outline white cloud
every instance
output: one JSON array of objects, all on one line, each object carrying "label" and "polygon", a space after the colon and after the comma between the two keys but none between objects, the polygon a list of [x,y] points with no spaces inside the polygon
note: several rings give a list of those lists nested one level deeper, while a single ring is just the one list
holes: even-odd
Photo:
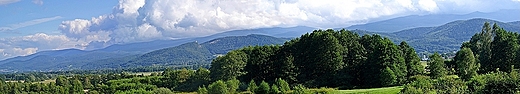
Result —
[{"label": "white cloud", "polygon": [[438,11],[438,7],[436,2],[432,0],[419,0],[418,4],[420,5],[421,9],[432,12],[434,12]]},{"label": "white cloud", "polygon": [[43,5],[43,0],[33,0],[32,2],[35,4],[39,5]]},{"label": "white cloud", "polygon": [[12,3],[18,2],[21,0],[0,0],[0,5],[6,5]]},{"label": "white cloud", "polygon": [[364,23],[376,18],[397,15],[402,15],[432,13],[441,13],[462,12],[485,11],[493,8],[500,9],[507,9],[510,7],[491,7],[507,1],[505,0],[490,1],[488,0],[323,0],[319,1],[315,0],[205,0],[203,1],[195,0],[120,0],[118,5],[114,7],[113,13],[94,17],[90,20],[80,19],[65,21],[60,25],[60,30],[68,36],[79,39],[99,34],[100,32],[109,38],[101,38],[103,44],[136,42],[160,39],[181,38],[203,36],[230,30],[269,27],[280,27],[301,25],[306,26],[327,28],[340,27],[346,27],[350,25]]},{"label": "white cloud", "polygon": [[0,28],[0,32],[6,31],[10,31],[15,30],[19,28],[21,28],[34,25],[50,21],[62,18],[61,16],[57,16],[53,17],[45,18],[36,19],[29,21],[24,22],[15,24],[10,24],[9,26],[1,27]]},{"label": "white cloud", "polygon": [[109,34],[111,43],[122,43],[140,41],[147,41],[157,39],[179,38],[203,36],[229,30],[279,26],[291,26],[302,25],[316,27],[334,27],[351,25],[378,17],[417,11],[436,11],[434,6],[420,7],[421,5],[417,4],[410,0],[382,1],[368,1],[330,0],[324,1],[294,0],[290,1],[286,0],[248,0],[244,1],[236,0],[208,0],[204,1],[190,0],[120,0],[119,5],[116,6],[113,13],[95,17],[89,20],[79,19],[68,21],[64,21],[60,26],[60,30],[68,36],[76,38],[82,38],[93,35],[99,32],[105,32]]}]

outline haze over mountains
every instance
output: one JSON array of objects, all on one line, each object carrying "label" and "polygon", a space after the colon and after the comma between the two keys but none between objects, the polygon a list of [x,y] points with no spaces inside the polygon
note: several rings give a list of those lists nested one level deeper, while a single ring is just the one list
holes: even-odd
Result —
[{"label": "haze over mountains", "polygon": [[[284,44],[283,42],[311,31],[317,28],[301,26],[287,28],[265,28],[229,31],[204,37],[173,40],[159,40],[147,42],[124,44],[117,44],[101,49],[85,51],[75,49],[71,49],[51,51],[43,51],[31,55],[12,58],[0,61],[0,71],[4,72],[27,71],[55,71],[60,70],[85,69],[123,68],[141,66],[164,65],[177,65],[208,64],[217,54],[224,54],[228,51],[246,46],[257,45]],[[348,27],[349,28],[359,27],[359,30],[352,30],[361,35],[366,34],[379,34],[383,36],[388,37],[395,42],[406,41],[419,52],[429,51],[430,52],[448,52],[458,50],[458,48],[463,41],[468,41],[471,36],[480,30],[484,22],[496,23],[503,28],[507,30],[516,32],[520,31],[520,18],[515,19],[516,15],[520,15],[520,11],[513,10],[517,12],[473,13],[462,15],[437,15],[409,16],[396,18],[383,21]],[[428,27],[417,27],[419,26],[430,26]],[[476,17],[485,17],[483,18],[474,18]]]}]

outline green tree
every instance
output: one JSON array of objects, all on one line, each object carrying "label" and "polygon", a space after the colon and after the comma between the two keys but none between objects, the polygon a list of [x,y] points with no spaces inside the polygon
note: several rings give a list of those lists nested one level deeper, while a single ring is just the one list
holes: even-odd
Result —
[{"label": "green tree", "polygon": [[258,87],[254,80],[251,80],[249,83],[247,90],[253,93],[255,93],[255,91],[256,91]]},{"label": "green tree", "polygon": [[[193,70],[189,70],[185,68],[178,70],[168,70],[163,72],[165,79],[165,84],[167,88],[177,88],[180,84],[181,85],[189,79],[194,73],[194,71]],[[178,89],[174,89],[176,90]]]},{"label": "green tree", "polygon": [[259,86],[257,90],[256,89],[255,93],[260,94],[266,94],[270,93],[270,89],[271,91],[270,86],[267,82],[263,81],[262,81]]},{"label": "green tree", "polygon": [[208,94],[208,91],[204,85],[203,87],[199,87],[197,91],[197,94]]},{"label": "green tree", "polygon": [[220,80],[219,80],[215,82],[213,82],[213,83],[209,85],[208,90],[208,94],[228,94],[228,89],[226,84],[224,84],[226,83]]},{"label": "green tree", "polygon": [[278,78],[277,80],[276,78],[275,85],[279,86],[279,90],[280,92],[285,94],[286,93],[291,90],[290,89],[290,88],[288,83],[284,80],[280,78]]},{"label": "green tree", "polygon": [[403,54],[402,54],[405,60],[405,62],[407,69],[408,74],[407,76],[408,78],[417,75],[424,74],[424,66],[420,64],[420,59],[416,53],[416,51],[404,41],[402,41],[399,46]]},{"label": "green tree", "polygon": [[459,79],[458,79],[451,77],[444,77],[437,79],[434,83],[435,88],[437,93],[444,94],[460,94],[467,93],[468,87],[465,83],[465,82]]},{"label": "green tree", "polygon": [[234,79],[226,81],[226,84],[228,89],[228,93],[235,93],[238,88],[239,88],[240,82],[240,81],[236,79]]},{"label": "green tree", "polygon": [[298,42],[294,44],[295,49],[298,49],[295,52],[294,57],[299,59],[295,59],[294,63],[297,67],[299,72],[297,79],[303,82],[314,82],[308,85],[322,86],[326,86],[334,83],[327,80],[332,78],[337,71],[343,68],[343,60],[341,54],[343,47],[339,43],[338,39],[334,35],[334,30],[330,29],[325,31],[321,30],[316,30],[309,34],[302,35]]},{"label": "green tree", "polygon": [[[397,80],[396,84],[405,84],[407,79],[407,66],[404,58],[403,57],[402,52],[399,47],[400,46],[395,45],[390,39],[386,38],[384,38],[383,41],[383,46],[385,49],[384,48],[383,54],[381,54],[382,59],[384,63],[383,62],[383,67],[387,67],[389,67],[394,73],[397,79],[395,80]],[[380,70],[385,69],[383,68]],[[382,79],[384,79],[383,77]]]},{"label": "green tree", "polygon": [[434,54],[430,56],[429,64],[430,74],[431,77],[436,79],[437,78],[443,77],[447,75],[447,72],[445,64],[443,59],[436,51]]},{"label": "green tree", "polygon": [[340,33],[339,34],[335,34],[339,41],[342,46],[343,46],[342,51],[343,61],[344,65],[343,66],[344,68],[339,71],[334,77],[336,78],[329,81],[335,83],[334,87],[335,86],[346,87],[351,87],[353,84],[360,85],[356,83],[362,82],[358,80],[360,79],[354,79],[357,78],[361,78],[359,75],[363,73],[360,70],[364,69],[360,67],[364,62],[366,59],[366,52],[362,45],[360,43],[360,36],[357,34],[353,32],[343,29],[336,33]]},{"label": "green tree", "polygon": [[62,86],[66,86],[69,85],[69,82],[65,76],[58,76],[56,79],[56,85]]},{"label": "green tree", "polygon": [[73,87],[70,92],[73,93],[82,93],[84,89],[83,86],[83,84],[81,83],[82,82],[77,79],[74,79],[72,82],[72,87]]},{"label": "green tree", "polygon": [[231,51],[224,56],[218,57],[212,61],[212,63],[210,69],[211,72],[210,75],[213,81],[214,80],[229,80],[238,78],[238,77],[243,75],[247,73],[244,70],[244,66],[245,68],[248,57],[247,59],[247,54],[243,53],[245,52],[237,51]]},{"label": "green tree", "polygon": [[454,59],[456,66],[455,71],[456,69],[456,74],[460,76],[462,79],[467,80],[472,79],[470,78],[478,74],[477,73],[477,72],[480,66],[481,65],[476,63],[474,55],[470,48],[463,48],[459,51],[458,51]]},{"label": "green tree", "polygon": [[90,89],[94,87],[90,81],[90,78],[89,77],[85,77],[83,81],[83,85],[85,89]]},{"label": "green tree", "polygon": [[431,79],[430,79],[426,76],[419,75],[417,76],[411,77],[416,79],[412,82],[404,86],[400,93],[403,94],[436,94],[436,91],[433,84]]},{"label": "green tree", "polygon": [[487,72],[494,71],[495,70],[491,64],[491,56],[492,52],[491,49],[491,45],[495,31],[497,24],[496,26],[496,22],[493,27],[495,27],[495,29],[492,29],[489,22],[485,22],[482,28],[481,32],[477,33],[478,34],[473,35],[469,42],[463,43],[463,46],[462,44],[461,49],[464,48],[470,48],[474,53],[474,57],[476,58],[475,62],[482,65],[482,68],[481,73],[485,73]]},{"label": "green tree", "polygon": [[307,89],[306,87],[300,84],[299,84],[293,87],[293,93],[291,94],[311,94]]},{"label": "green tree", "polygon": [[208,85],[210,80],[210,71],[207,69],[203,68],[199,68],[191,75],[189,77],[185,82],[181,83],[180,84],[176,89],[178,91],[182,91],[187,92],[196,91],[199,87],[204,85]]},{"label": "green tree", "polygon": [[[389,78],[384,78],[381,72],[382,72],[388,67],[394,74],[397,80],[397,84],[405,84],[407,77],[407,67],[404,59],[401,54],[402,52],[398,46],[393,43],[390,39],[386,38],[382,38],[378,35],[369,36],[371,35],[364,35],[361,39],[360,43],[364,46],[367,51],[367,59],[364,64],[361,65],[359,71],[362,72],[359,78],[361,78],[360,85],[368,87],[379,87],[388,82],[380,82]],[[390,75],[386,77],[391,77]]]},{"label": "green tree", "polygon": [[382,71],[380,75],[381,75],[381,81],[383,86],[388,86],[395,85],[397,82],[397,77],[393,71],[388,67],[387,67],[383,70]]},{"label": "green tree", "polygon": [[158,88],[152,91],[153,93],[154,94],[174,94],[170,89],[166,88]]},{"label": "green tree", "polygon": [[276,56],[277,52],[280,48],[280,46],[274,45],[268,45],[264,46],[255,46],[247,47],[243,49],[239,50],[249,55],[248,60],[244,70],[248,73],[240,78],[245,81],[247,81],[252,79],[255,80],[267,80],[272,79],[274,80],[276,76],[282,75],[286,72],[276,72],[279,70],[284,70],[284,64],[281,64],[278,66],[275,65],[275,61],[279,61]]},{"label": "green tree", "polygon": [[493,42],[491,44],[491,48],[492,52],[491,57],[492,61],[490,66],[488,67],[497,68],[501,71],[508,72],[512,70],[510,66],[512,65],[519,66],[516,60],[518,60],[516,54],[517,56],[518,46],[518,42],[517,37],[518,39],[518,35],[517,33],[509,32],[506,31],[501,28],[500,28],[495,31],[496,35],[494,38]]},{"label": "green tree", "polygon": [[93,90],[89,90],[87,94],[102,94],[98,92],[99,91]]},{"label": "green tree", "polygon": [[275,84],[274,83],[271,87],[270,93],[275,94],[281,93],[280,92],[279,87]]}]

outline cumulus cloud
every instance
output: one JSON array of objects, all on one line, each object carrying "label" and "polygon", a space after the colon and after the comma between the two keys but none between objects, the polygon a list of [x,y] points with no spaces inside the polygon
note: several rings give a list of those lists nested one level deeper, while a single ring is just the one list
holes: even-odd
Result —
[{"label": "cumulus cloud", "polygon": [[396,15],[420,14],[462,12],[485,11],[490,11],[494,9],[508,9],[512,7],[516,7],[519,3],[513,3],[513,5],[495,6],[504,3],[513,2],[509,0],[497,0],[493,1],[485,0],[327,0],[323,1],[309,0],[202,0],[120,0],[118,5],[116,6],[111,14],[102,15],[91,19],[79,19],[68,21],[64,21],[59,28],[64,34],[73,38],[84,38],[99,35],[109,37],[103,37],[101,41],[94,38],[89,42],[95,41],[98,44],[124,43],[155,40],[160,39],[182,38],[191,37],[204,36],[230,30],[269,27],[307,26],[324,28],[345,27],[355,24],[361,24],[380,17],[386,17]]},{"label": "cumulus cloud", "polygon": [[18,2],[21,0],[0,0],[0,5],[6,5],[12,3]]},{"label": "cumulus cloud", "polygon": [[203,1],[195,0],[121,0],[112,13],[93,18],[89,20],[85,19],[78,19],[69,21],[65,21],[61,24],[59,29],[68,36],[75,38],[83,38],[87,36],[97,35],[100,31],[109,36],[111,43],[123,43],[139,41],[146,41],[158,39],[180,38],[202,36],[213,34],[229,30],[257,28],[278,26],[281,27],[302,25],[316,27],[331,27],[346,26],[366,21],[372,18],[397,14],[408,12],[420,11],[433,12],[438,11],[435,4],[430,4],[431,2],[424,2],[417,5],[417,1],[407,0],[383,1],[368,1],[362,0],[358,1],[344,0],[310,1],[312,0],[241,0],[207,0]]},{"label": "cumulus cloud", "polygon": [[33,20],[20,23],[12,24],[9,25],[4,27],[0,27],[0,32],[10,31],[15,30],[19,28],[21,28],[34,25],[50,21],[62,18],[61,16],[57,16],[53,17],[45,18],[35,19]]}]

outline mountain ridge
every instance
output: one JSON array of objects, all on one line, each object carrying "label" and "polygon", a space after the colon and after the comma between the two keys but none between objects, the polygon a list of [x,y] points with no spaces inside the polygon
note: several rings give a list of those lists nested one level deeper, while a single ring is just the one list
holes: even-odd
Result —
[{"label": "mountain ridge", "polygon": [[[52,51],[44,52],[32,55],[28,55],[31,57],[16,60],[10,58],[8,62],[4,61],[0,66],[0,72],[5,72],[12,71],[10,72],[23,71],[57,71],[79,69],[79,70],[96,69],[116,68],[135,67],[141,66],[162,65],[172,66],[173,65],[179,65],[183,63],[191,65],[194,64],[208,64],[214,58],[215,54],[224,54],[228,51],[248,46],[260,45],[283,44],[288,38],[278,38],[266,35],[253,34],[245,36],[232,36],[217,38],[212,40],[219,40],[222,42],[213,43],[207,42],[199,44],[198,42],[190,42],[171,47],[161,49],[142,54],[136,54],[129,52],[114,53],[102,51],[84,51],[75,49],[55,51],[64,53],[63,54],[49,55],[44,55],[47,53]],[[85,52],[81,54],[67,55],[68,51],[78,51]],[[221,50],[217,48],[230,48]],[[236,45],[228,45],[231,42]],[[160,58],[156,60],[152,58]],[[176,57],[174,58],[168,58],[170,57]]]},{"label": "mountain ridge", "polygon": [[514,9],[509,10],[501,10],[493,12],[486,13],[482,12],[475,12],[464,14],[441,14],[419,15],[412,15],[400,17],[374,22],[363,24],[353,25],[345,28],[350,29],[358,29],[370,31],[375,32],[380,32],[391,33],[400,31],[408,29],[411,29],[419,27],[430,27],[435,26],[442,25],[449,22],[457,20],[461,20],[477,18],[483,18],[490,19],[503,22],[518,21],[520,20],[520,10]]}]

